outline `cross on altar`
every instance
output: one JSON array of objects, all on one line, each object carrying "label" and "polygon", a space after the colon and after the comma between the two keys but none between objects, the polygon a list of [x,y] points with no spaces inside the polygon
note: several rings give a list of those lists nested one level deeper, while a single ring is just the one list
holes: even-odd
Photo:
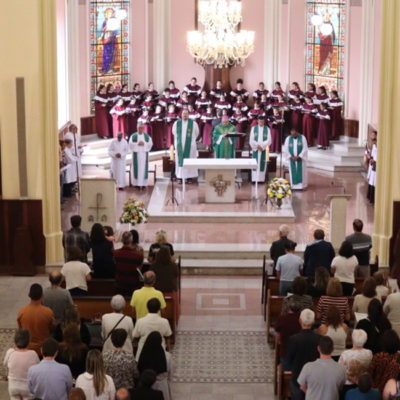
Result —
[{"label": "cross on altar", "polygon": [[[96,196],[96,206],[90,206],[87,208],[91,209],[96,210],[96,221],[99,221],[99,214],[100,210],[104,210],[108,208],[107,207],[101,206],[102,202],[102,197],[104,196],[100,193],[97,193]],[[89,218],[93,220],[93,216],[90,215]]]}]

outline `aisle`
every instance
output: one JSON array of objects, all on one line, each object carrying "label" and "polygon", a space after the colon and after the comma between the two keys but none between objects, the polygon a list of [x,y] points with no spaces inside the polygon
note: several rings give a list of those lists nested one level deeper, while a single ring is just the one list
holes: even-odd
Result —
[{"label": "aisle", "polygon": [[251,277],[185,277],[182,281],[182,312],[179,324],[176,348],[173,358],[172,387],[173,400],[242,400],[273,399],[273,388],[271,384],[273,353],[266,343],[265,332],[265,325],[260,314],[260,279]]}]

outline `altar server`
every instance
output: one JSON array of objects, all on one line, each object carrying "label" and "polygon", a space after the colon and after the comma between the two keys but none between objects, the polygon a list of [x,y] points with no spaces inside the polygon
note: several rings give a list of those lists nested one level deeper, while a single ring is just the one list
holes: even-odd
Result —
[{"label": "altar server", "polygon": [[257,161],[257,169],[252,171],[252,182],[265,182],[265,178],[267,169],[267,151],[269,154],[269,147],[271,143],[271,135],[268,126],[265,125],[265,120],[264,116],[260,115],[257,120],[257,124],[251,128],[250,134],[249,145],[252,150],[252,154],[253,158]]},{"label": "altar server", "polygon": [[119,190],[123,190],[126,185],[126,157],[128,150],[128,145],[127,141],[123,137],[123,132],[117,132],[117,138],[112,140],[110,144],[108,149],[108,153],[111,158],[111,162],[110,173],[112,179],[113,177],[116,181],[116,184]]},{"label": "altar server", "polygon": [[308,147],[306,138],[294,129],[292,129],[289,136],[286,139],[283,148],[283,155],[285,160],[288,161],[290,177],[290,182],[292,189],[301,190],[307,188],[307,163]]},{"label": "altar server", "polygon": [[213,136],[214,158],[235,158],[236,138],[231,138],[225,136],[228,134],[232,134],[237,133],[235,126],[229,122],[229,118],[227,115],[223,115],[222,122],[215,127],[213,132]]},{"label": "altar server", "polygon": [[196,140],[199,135],[199,128],[197,123],[189,118],[189,113],[187,109],[182,110],[182,118],[176,121],[173,126],[172,131],[174,137],[175,159],[175,172],[176,176],[179,180],[197,178],[198,176],[198,169],[182,169],[184,158],[197,158],[198,154]]},{"label": "altar server", "polygon": [[68,139],[72,141],[72,155],[76,157],[77,159],[76,163],[73,164],[73,167],[76,171],[78,179],[82,177],[82,170],[81,159],[83,152],[83,147],[81,144],[79,136],[77,134],[78,129],[76,125],[72,123],[69,127],[69,131],[65,134],[64,139],[64,140]]},{"label": "altar server", "polygon": [[132,135],[129,141],[129,149],[132,153],[132,158],[131,179],[133,186],[143,189],[147,186],[148,182],[148,165],[149,163],[148,156],[153,144],[151,136],[144,132],[144,124],[138,124],[138,131]]},{"label": "altar server", "polygon": [[73,143],[71,139],[64,139],[65,146],[64,151],[64,158],[67,168],[65,174],[65,180],[63,189],[63,193],[65,197],[72,197],[72,191],[77,181],[77,173],[76,164],[78,160],[76,156],[74,156],[73,151]]}]

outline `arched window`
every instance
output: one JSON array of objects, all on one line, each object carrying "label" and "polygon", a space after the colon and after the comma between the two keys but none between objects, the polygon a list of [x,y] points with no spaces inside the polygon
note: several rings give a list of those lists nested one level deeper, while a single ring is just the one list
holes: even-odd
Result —
[{"label": "arched window", "polygon": [[307,18],[306,41],[306,83],[313,83],[317,86],[325,86],[327,90],[337,90],[342,98],[344,94],[344,66],[345,48],[346,4],[348,0],[307,0]]},{"label": "arched window", "polygon": [[129,84],[130,77],[129,56],[129,48],[130,44],[129,31],[129,24],[130,4],[129,0],[90,0],[89,10],[90,26],[90,71],[91,83],[90,90],[92,111],[94,108],[93,99],[100,84],[108,85],[113,84],[117,91],[124,83]]}]

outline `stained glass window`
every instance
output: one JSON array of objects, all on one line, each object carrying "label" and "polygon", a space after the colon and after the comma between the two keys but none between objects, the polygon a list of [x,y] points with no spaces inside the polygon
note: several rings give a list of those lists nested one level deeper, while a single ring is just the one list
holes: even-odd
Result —
[{"label": "stained glass window", "polygon": [[125,83],[129,84],[130,75],[129,70],[129,48],[130,46],[129,27],[130,0],[90,0],[89,12],[90,20],[90,69],[91,83],[90,90],[92,111],[94,110],[93,99],[99,85],[112,83],[117,90]]},{"label": "stained glass window", "polygon": [[345,35],[346,17],[346,4],[348,0],[307,0],[307,18],[306,41],[306,83],[315,83],[316,86],[325,86],[327,90],[338,90],[340,96],[343,100],[344,94]]}]

